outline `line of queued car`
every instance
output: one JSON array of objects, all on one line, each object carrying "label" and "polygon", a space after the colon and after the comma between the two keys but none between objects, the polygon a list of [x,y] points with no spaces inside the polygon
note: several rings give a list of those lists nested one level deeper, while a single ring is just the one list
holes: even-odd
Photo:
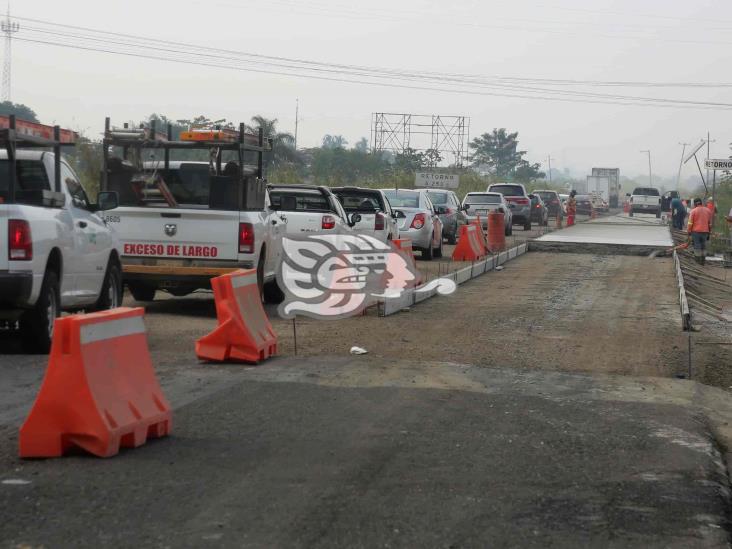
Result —
[{"label": "line of queued car", "polygon": [[512,183],[491,184],[485,192],[468,192],[461,202],[454,191],[443,189],[379,189],[345,186],[332,188],[308,185],[269,185],[269,208],[284,221],[288,234],[342,228],[373,236],[383,241],[404,238],[410,239],[414,250],[420,252],[422,259],[432,260],[443,256],[443,243],[456,244],[461,225],[481,219],[483,227],[487,228],[488,213],[496,211],[504,214],[504,234],[512,235],[514,225],[522,225],[524,230],[530,230],[532,222],[546,227],[549,217],[565,216],[561,198],[555,190],[539,190],[528,193],[523,185]]}]

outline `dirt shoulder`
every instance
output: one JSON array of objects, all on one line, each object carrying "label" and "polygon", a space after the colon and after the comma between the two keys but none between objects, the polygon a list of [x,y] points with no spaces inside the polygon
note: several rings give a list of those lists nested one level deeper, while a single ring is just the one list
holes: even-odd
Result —
[{"label": "dirt shoulder", "polygon": [[[579,254],[561,254],[530,253],[507,264],[503,271],[488,274],[461,286],[455,295],[433,299],[392,317],[380,318],[374,315],[333,322],[297,319],[298,353],[307,356],[347,354],[352,344],[364,347],[377,356],[432,361],[436,360],[506,367],[585,371],[634,375],[670,376],[683,371],[687,359],[685,343],[681,329],[671,260],[621,256],[607,257]],[[286,354],[294,353],[292,322],[272,318],[279,336],[281,351]]]}]

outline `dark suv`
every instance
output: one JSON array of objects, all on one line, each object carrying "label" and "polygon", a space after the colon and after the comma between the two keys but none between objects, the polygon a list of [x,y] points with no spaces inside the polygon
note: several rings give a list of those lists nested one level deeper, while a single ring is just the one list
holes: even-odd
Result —
[{"label": "dark suv", "polygon": [[511,209],[513,218],[513,224],[523,224],[524,230],[531,230],[531,201],[527,192],[522,184],[510,183],[498,183],[489,185],[487,192],[496,192],[502,194],[508,203]]},{"label": "dark suv", "polygon": [[550,190],[537,190],[532,193],[538,195],[542,200],[547,208],[550,217],[558,217],[562,219],[564,215],[564,212],[559,195],[556,191]]}]

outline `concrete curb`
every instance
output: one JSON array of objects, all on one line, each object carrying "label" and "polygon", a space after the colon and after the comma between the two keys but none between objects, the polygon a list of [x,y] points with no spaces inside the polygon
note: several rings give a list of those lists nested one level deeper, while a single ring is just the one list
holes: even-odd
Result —
[{"label": "concrete curb", "polygon": [[[498,266],[524,254],[529,250],[527,242],[514,247],[466,266],[442,277],[452,280],[459,285],[493,270]],[[379,316],[386,317],[397,313],[408,307],[415,305],[439,294],[436,288],[426,289],[429,283],[404,291],[398,297],[390,298],[383,298],[379,300]]]}]

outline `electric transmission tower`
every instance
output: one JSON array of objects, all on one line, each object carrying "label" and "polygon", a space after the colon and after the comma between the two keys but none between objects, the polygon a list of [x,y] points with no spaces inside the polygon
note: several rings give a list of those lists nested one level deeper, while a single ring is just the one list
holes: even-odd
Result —
[{"label": "electric transmission tower", "polygon": [[0,23],[0,30],[5,37],[5,42],[4,61],[2,77],[2,101],[11,101],[11,59],[12,61],[11,49],[12,35],[19,31],[19,23],[11,21],[9,7],[8,5],[6,19]]}]

